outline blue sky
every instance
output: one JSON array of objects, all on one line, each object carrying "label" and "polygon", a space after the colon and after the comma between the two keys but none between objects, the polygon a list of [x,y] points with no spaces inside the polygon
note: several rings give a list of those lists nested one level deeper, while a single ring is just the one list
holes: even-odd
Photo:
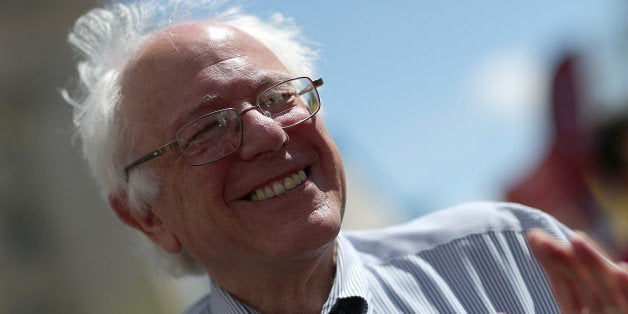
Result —
[{"label": "blue sky", "polygon": [[340,147],[346,162],[359,168],[369,176],[386,196],[402,204],[410,204],[410,215],[417,215],[440,207],[471,200],[499,199],[505,185],[523,173],[542,155],[547,127],[545,120],[545,96],[549,68],[562,51],[574,47],[595,58],[603,60],[616,49],[621,15],[627,9],[618,1],[593,0],[583,1],[353,1],[306,1],[255,0],[242,5],[247,12],[266,15],[276,11],[295,19],[309,37],[319,43],[321,57],[318,70],[326,82],[321,92],[326,112],[325,120]]}]

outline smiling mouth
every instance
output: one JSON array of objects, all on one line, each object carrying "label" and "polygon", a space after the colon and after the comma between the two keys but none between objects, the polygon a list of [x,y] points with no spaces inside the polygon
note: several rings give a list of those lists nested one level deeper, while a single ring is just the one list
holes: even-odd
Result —
[{"label": "smiling mouth", "polygon": [[282,179],[274,181],[271,183],[262,187],[258,188],[250,194],[246,199],[252,201],[260,201],[278,196],[283,194],[301,184],[307,179],[307,173],[309,169],[302,169],[291,174]]}]

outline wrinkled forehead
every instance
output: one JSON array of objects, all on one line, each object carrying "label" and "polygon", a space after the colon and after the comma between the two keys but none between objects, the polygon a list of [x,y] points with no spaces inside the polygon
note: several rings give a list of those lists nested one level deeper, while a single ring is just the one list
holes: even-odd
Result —
[{"label": "wrinkled forehead", "polygon": [[[209,22],[197,22],[173,26],[159,31],[145,41],[124,69],[121,80],[123,99],[123,111],[127,114],[140,115],[144,121],[156,122],[159,117],[166,123],[174,119],[176,115],[185,114],[182,104],[194,103],[208,93],[217,93],[234,89],[226,85],[238,82],[244,85],[272,72],[287,72],[284,66],[268,48],[254,38],[232,27]],[[159,115],[155,114],[156,105],[159,109]]]},{"label": "wrinkled forehead", "polygon": [[236,70],[244,70],[243,65],[266,67],[279,66],[284,67],[281,63],[269,49],[252,37],[238,30],[226,25],[207,22],[197,22],[175,25],[159,31],[146,40],[140,47],[134,57],[128,63],[123,72],[123,83],[129,83],[133,81],[150,82],[150,78],[160,78],[160,80],[182,76],[189,76],[196,71],[216,67],[219,72],[229,66]]}]

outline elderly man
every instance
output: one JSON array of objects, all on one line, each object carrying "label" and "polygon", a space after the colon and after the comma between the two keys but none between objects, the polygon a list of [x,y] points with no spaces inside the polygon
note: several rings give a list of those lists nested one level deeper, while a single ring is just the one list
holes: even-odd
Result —
[{"label": "elderly man", "polygon": [[[189,308],[188,313],[264,312],[386,313],[396,312],[559,312],[545,273],[532,256],[525,234],[534,227],[546,230],[529,232],[530,247],[538,256],[565,311],[616,309],[627,310],[628,275],[616,265],[606,261],[580,238],[566,241],[573,233],[541,212],[511,204],[478,203],[459,206],[403,225],[370,232],[340,233],[345,199],[345,180],[341,156],[318,114],[321,104],[317,90],[324,82],[311,77],[313,53],[295,27],[278,19],[268,23],[231,9],[211,16],[206,9],[214,5],[196,2],[172,1],[135,4],[111,4],[105,9],[94,9],[78,20],[69,39],[84,55],[78,66],[83,94],[63,96],[75,107],[75,123],[83,141],[85,155],[113,210],[124,223],[140,231],[163,251],[174,257],[183,271],[190,271],[198,266],[211,277],[212,293]],[[552,240],[546,232],[563,241]]]}]

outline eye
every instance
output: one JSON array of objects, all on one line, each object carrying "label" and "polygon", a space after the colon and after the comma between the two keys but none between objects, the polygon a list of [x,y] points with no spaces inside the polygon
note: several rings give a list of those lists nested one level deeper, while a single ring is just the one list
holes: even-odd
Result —
[{"label": "eye", "polygon": [[284,94],[276,93],[269,93],[263,100],[263,104],[267,107],[269,107],[277,103],[283,102],[285,99],[285,98]]},{"label": "eye", "polygon": [[272,112],[280,112],[292,106],[292,105],[297,98],[297,93],[290,91],[284,91],[282,92],[270,93],[266,95],[261,99],[261,105],[266,109]]},{"label": "eye", "polygon": [[228,115],[217,113],[218,114],[211,115],[199,120],[183,129],[179,138],[181,146],[186,148],[191,146],[204,145],[213,141],[222,136],[226,131],[230,123],[230,120]]}]

